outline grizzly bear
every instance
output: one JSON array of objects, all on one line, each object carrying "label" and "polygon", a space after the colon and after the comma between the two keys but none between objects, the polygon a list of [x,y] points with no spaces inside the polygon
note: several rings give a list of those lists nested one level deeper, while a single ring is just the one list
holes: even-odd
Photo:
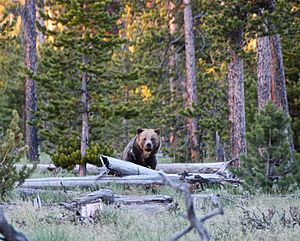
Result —
[{"label": "grizzly bear", "polygon": [[136,136],[132,139],[130,141],[124,151],[122,156],[122,160],[125,160],[148,168],[155,169],[157,164],[156,155],[159,149],[161,144],[160,135],[160,129],[144,129],[138,128],[136,132]]}]

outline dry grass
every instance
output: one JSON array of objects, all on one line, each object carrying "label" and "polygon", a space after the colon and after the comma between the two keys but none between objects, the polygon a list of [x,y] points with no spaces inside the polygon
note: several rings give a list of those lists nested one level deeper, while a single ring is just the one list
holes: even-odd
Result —
[{"label": "dry grass", "polygon": [[[74,241],[78,240],[85,241],[101,240],[112,241],[126,240],[135,241],[153,241],[166,240],[175,232],[186,226],[187,222],[176,211],[159,213],[151,212],[143,212],[135,210],[121,210],[108,207],[93,220],[80,220],[77,215],[56,206],[46,205],[39,209],[34,208],[31,201],[22,201],[12,208],[5,208],[5,214],[8,220],[18,229],[25,233],[31,241]],[[208,229],[212,240],[264,240],[268,241],[281,240],[299,240],[300,234],[300,222],[293,227],[283,224],[282,219],[284,213],[287,221],[289,218],[289,208],[294,207],[298,208],[300,219],[300,195],[286,196],[276,196],[260,195],[243,199],[227,194],[221,194],[226,195],[226,199],[221,199],[224,206],[225,215],[214,217],[205,224]],[[253,218],[252,214],[255,214],[258,221],[266,222],[261,214],[269,214],[271,209],[275,212],[264,229],[251,224]],[[198,212],[200,216],[213,208],[212,204],[199,200],[196,206]],[[187,241],[198,240],[196,234],[192,232],[182,239]],[[179,194],[175,194],[181,208],[183,201]],[[241,208],[236,205],[242,205],[249,210],[248,214]],[[234,200],[234,202],[229,201],[228,199]]]}]

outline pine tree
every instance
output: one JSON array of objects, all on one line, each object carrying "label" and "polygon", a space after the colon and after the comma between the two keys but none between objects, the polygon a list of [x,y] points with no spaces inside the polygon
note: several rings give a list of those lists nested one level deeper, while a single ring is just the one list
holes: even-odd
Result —
[{"label": "pine tree", "polygon": [[27,146],[25,146],[23,141],[23,137],[20,131],[19,124],[19,118],[17,112],[13,110],[11,122],[8,129],[4,132],[0,131],[0,198],[7,194],[8,192],[12,190],[16,182],[21,183],[30,175],[33,169],[29,168],[25,165],[21,170],[17,170],[14,165],[19,162],[21,158],[24,158],[27,150]]},{"label": "pine tree", "polygon": [[18,16],[16,13],[17,6],[13,5],[8,4],[4,7],[10,8],[15,14],[7,12],[5,8],[0,21],[0,66],[1,70],[0,89],[0,121],[1,125],[4,129],[8,129],[11,119],[12,109],[17,110],[17,111],[21,117],[23,115],[22,111],[24,96],[24,75],[25,71],[23,63],[22,46],[21,39],[18,35],[18,31],[17,30],[20,26],[20,21],[18,21]]},{"label": "pine tree", "polygon": [[242,184],[246,190],[253,192],[259,191],[260,190],[264,192],[284,192],[289,191],[295,187],[296,182],[295,177],[300,173],[293,173],[297,170],[299,170],[299,157],[294,163],[290,163],[290,159],[289,142],[288,143],[286,128],[288,127],[290,120],[282,110],[277,110],[273,103],[268,102],[262,110],[255,115],[255,121],[250,128],[251,131],[247,132],[247,141],[248,153],[241,156],[242,164],[240,170],[234,170],[243,180]]},{"label": "pine tree", "polygon": [[[41,92],[40,99],[41,106],[38,114],[40,133],[46,146],[46,150],[51,156],[54,163],[64,168],[71,168],[76,164],[84,165],[88,162],[99,165],[99,154],[113,154],[113,149],[107,135],[109,124],[114,115],[113,102],[115,90],[119,87],[113,78],[110,68],[110,62],[114,48],[118,44],[117,33],[114,29],[116,25],[116,15],[109,12],[111,1],[98,1],[94,0],[86,1],[80,0],[74,1],[62,0],[56,1],[52,8],[52,12],[45,15],[45,20],[50,20],[57,26],[62,27],[51,31],[46,31],[47,36],[53,36],[53,44],[49,39],[44,43],[45,49],[38,78],[37,78]],[[83,114],[86,122],[87,138],[85,150],[82,150],[81,137],[86,138],[81,133]],[[85,96],[85,102],[81,101],[81,96]]]}]

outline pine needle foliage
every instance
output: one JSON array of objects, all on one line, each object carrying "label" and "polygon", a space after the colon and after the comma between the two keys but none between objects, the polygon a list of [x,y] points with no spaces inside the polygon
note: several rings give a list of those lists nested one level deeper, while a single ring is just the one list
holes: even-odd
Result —
[{"label": "pine needle foliage", "polygon": [[246,135],[248,151],[246,155],[241,155],[242,164],[241,168],[232,170],[244,180],[242,184],[246,190],[253,192],[260,191],[270,193],[275,192],[279,192],[279,193],[291,191],[295,186],[296,182],[295,178],[299,173],[299,159],[297,155],[294,162],[290,164],[291,158],[289,146],[287,129],[290,121],[290,118],[285,115],[283,111],[279,110],[270,102],[265,106],[265,108],[256,114],[254,123],[251,125],[250,130]]},{"label": "pine needle foliage", "polygon": [[[21,39],[17,34],[17,15],[9,16],[7,12],[4,11],[3,15],[0,18],[0,67],[1,71],[0,84],[0,116],[1,124],[4,129],[7,129],[10,123],[11,119],[12,109],[17,110],[19,114],[22,112],[22,103],[24,99],[24,85],[23,80],[25,71],[23,63],[23,53]],[[16,8],[15,6],[11,6],[12,8]]]},{"label": "pine needle foliage", "polygon": [[[87,163],[99,164],[99,154],[113,155],[114,151],[107,136],[108,126],[114,114],[113,101],[115,92],[119,87],[114,80],[114,75],[110,70],[110,62],[114,52],[114,47],[119,44],[117,36],[117,15],[118,9],[114,6],[112,1],[80,0],[58,0],[51,5],[51,11],[44,16],[45,20],[51,20],[55,28],[50,31],[44,28],[48,41],[45,45],[37,81],[40,91],[40,107],[37,117],[44,150],[50,154],[54,163],[64,168],[71,168],[75,165]],[[89,141],[86,156],[81,156],[80,148],[82,115],[84,107],[81,101],[82,92],[81,83],[83,74],[87,74],[87,89],[89,101],[88,113],[89,133]],[[82,59],[86,59],[86,64]]]},{"label": "pine needle foliage", "polygon": [[27,148],[24,144],[22,135],[20,131],[19,124],[19,117],[16,111],[13,111],[12,116],[11,122],[8,129],[4,132],[0,127],[0,198],[2,198],[13,189],[15,182],[21,183],[30,175],[33,170],[34,169],[28,168],[25,164],[21,170],[16,170],[15,164],[19,162],[21,158],[25,157],[26,152]]}]

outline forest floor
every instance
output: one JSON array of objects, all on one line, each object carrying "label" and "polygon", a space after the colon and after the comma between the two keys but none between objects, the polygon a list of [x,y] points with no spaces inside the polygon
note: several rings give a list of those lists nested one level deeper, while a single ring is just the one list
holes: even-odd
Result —
[{"label": "forest floor", "polygon": [[[183,196],[168,187],[158,187],[148,188],[128,186],[110,185],[114,193],[125,195],[137,195],[158,194],[171,195],[178,205],[176,209],[165,211],[130,209],[121,209],[107,205],[92,219],[82,219],[73,211],[68,211],[57,204],[72,200],[73,196],[84,190],[77,190],[69,193],[64,191],[50,190],[39,194],[42,203],[41,207],[33,206],[33,197],[25,198],[15,191],[5,203],[4,212],[7,219],[16,229],[21,231],[32,241],[98,241],[102,240],[109,241],[155,241],[166,240],[176,232],[186,227],[189,223],[179,214],[185,211]],[[233,189],[208,188],[200,192],[201,196],[208,194],[220,194],[220,203],[224,208],[224,215],[215,216],[205,223],[212,240],[264,240],[268,241],[281,240],[299,240],[300,234],[300,193],[282,196],[260,195],[255,196],[230,194]],[[205,199],[196,199],[195,208],[199,217],[217,207],[214,203]],[[187,241],[198,240],[196,232],[191,232],[181,239]],[[85,190],[85,192],[93,191],[95,190]]]},{"label": "forest floor", "polygon": [[[111,184],[102,187],[92,188],[85,190],[80,189],[69,191],[63,190],[44,190],[38,193],[34,192],[31,196],[26,196],[16,189],[4,202],[0,202],[0,208],[3,207],[4,213],[9,223],[26,235],[30,241],[117,241],[158,241],[167,240],[175,233],[188,225],[188,221],[181,216],[185,211],[183,195],[166,186],[155,186],[147,187],[127,185],[117,185]],[[217,203],[208,198],[198,198],[194,200],[195,209],[199,217],[222,205],[224,211],[224,215],[215,216],[204,223],[208,231],[212,240],[233,241],[247,240],[276,241],[298,241],[300,236],[300,189],[297,193],[286,195],[267,195],[263,194],[247,195],[238,187],[227,186],[223,187],[209,186],[204,186],[204,190],[197,190],[195,194],[202,197],[214,195],[218,195],[219,199]],[[151,209],[127,208],[123,209],[113,205],[104,205],[102,210],[97,213],[93,218],[82,218],[74,211],[67,210],[59,204],[72,201],[80,194],[91,192],[102,188],[109,188],[117,195],[151,195],[155,194],[168,195],[174,198],[175,208],[169,210],[159,209]],[[67,176],[75,175],[64,171],[63,173],[49,174],[36,173],[31,177]],[[187,241],[199,240],[195,232],[191,232],[179,240]],[[34,204],[37,193],[41,201],[41,206]],[[49,159],[46,155],[42,163],[49,163]]]}]

